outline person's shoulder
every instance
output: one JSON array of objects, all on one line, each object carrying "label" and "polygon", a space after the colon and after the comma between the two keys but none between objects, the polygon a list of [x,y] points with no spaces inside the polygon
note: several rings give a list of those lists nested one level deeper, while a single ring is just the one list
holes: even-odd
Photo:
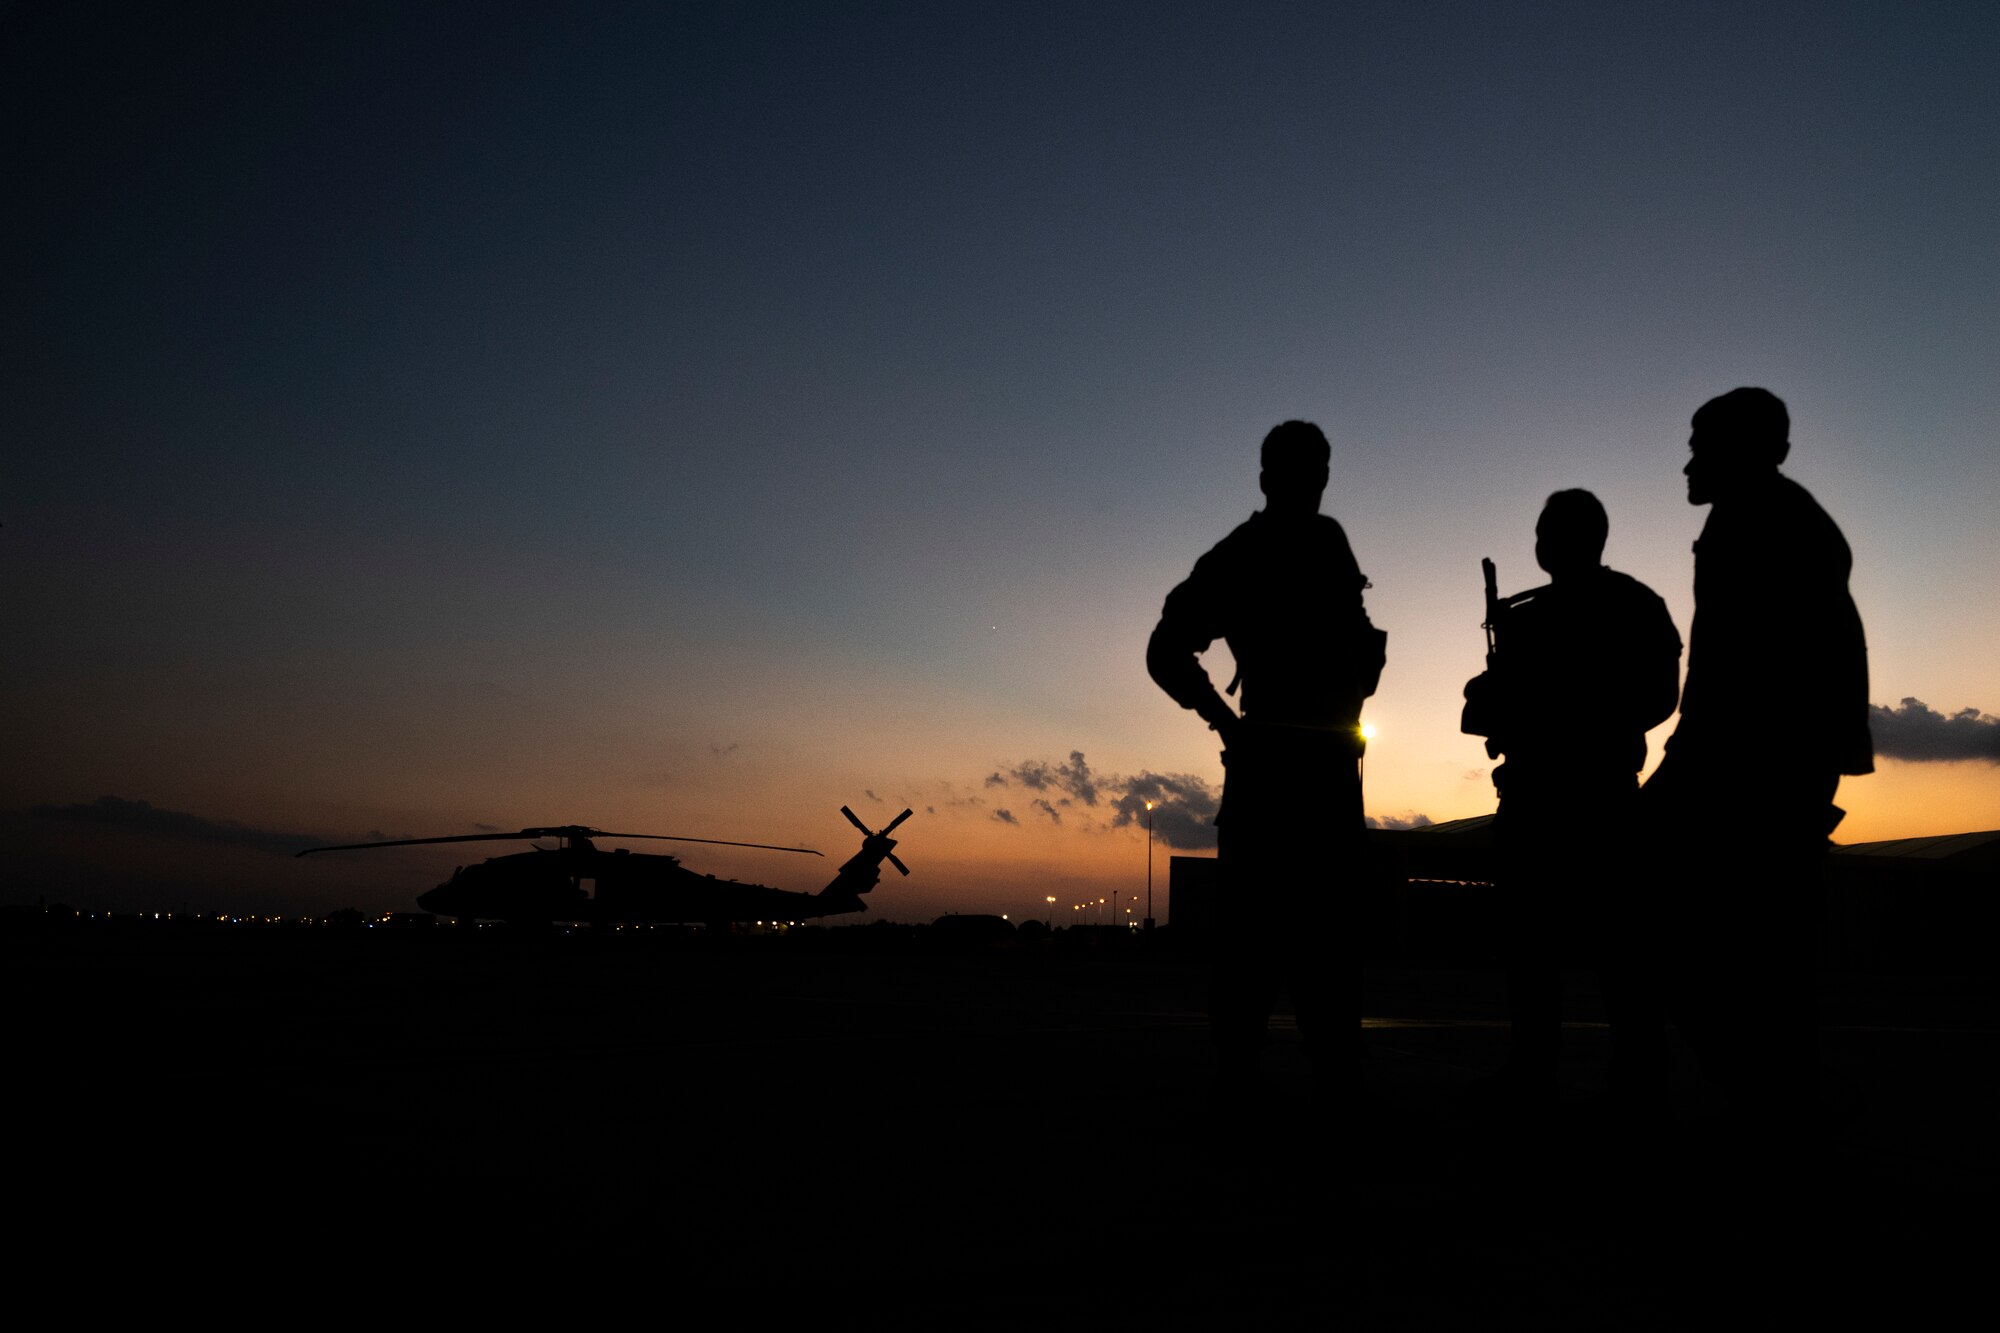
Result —
[{"label": "person's shoulder", "polygon": [[1833,526],[1831,517],[1809,489],[1791,476],[1774,471],[1768,482],[1755,492],[1754,505],[1759,517],[1766,523],[1774,521],[1788,524]]},{"label": "person's shoulder", "polygon": [[1621,571],[1605,567],[1601,575],[1607,595],[1623,600],[1647,604],[1657,603],[1664,606],[1664,600],[1652,589],[1641,581]]},{"label": "person's shoulder", "polygon": [[1629,624],[1662,626],[1678,640],[1678,632],[1664,599],[1652,588],[1634,577],[1607,567],[1603,571],[1606,600],[1615,611],[1622,612]]},{"label": "person's shoulder", "polygon": [[1353,560],[1352,546],[1342,524],[1333,516],[1323,513],[1315,513],[1306,528],[1309,543],[1330,555],[1337,555],[1346,560]]},{"label": "person's shoulder", "polygon": [[1794,478],[1781,471],[1775,474],[1771,494],[1778,503],[1801,508],[1822,509],[1810,490]]},{"label": "person's shoulder", "polygon": [[1838,526],[1832,517],[1809,489],[1795,479],[1781,473],[1778,478],[1779,484],[1776,489],[1783,506],[1804,521],[1838,532]]},{"label": "person's shoulder", "polygon": [[1259,513],[1253,513],[1250,518],[1233,529],[1199,558],[1194,567],[1192,578],[1202,578],[1220,573],[1255,549],[1260,545]]},{"label": "person's shoulder", "polygon": [[1767,494],[1765,514],[1766,541],[1784,554],[1817,567],[1826,567],[1851,560],[1847,541],[1840,527],[1807,487],[1780,472]]},{"label": "person's shoulder", "polygon": [[1234,528],[1210,549],[1209,555],[1242,548],[1259,541],[1263,530],[1259,520],[1263,517],[1260,510]]}]

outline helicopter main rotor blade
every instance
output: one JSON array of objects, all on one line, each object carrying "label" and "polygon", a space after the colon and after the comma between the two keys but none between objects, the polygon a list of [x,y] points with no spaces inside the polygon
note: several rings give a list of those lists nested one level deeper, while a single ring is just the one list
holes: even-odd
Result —
[{"label": "helicopter main rotor blade", "polygon": [[863,833],[864,837],[872,837],[876,835],[844,804],[839,810],[850,823]]},{"label": "helicopter main rotor blade", "polygon": [[913,809],[907,808],[882,830],[882,834],[886,836],[902,823],[913,815]]},{"label": "helicopter main rotor blade", "polygon": [[669,835],[651,835],[609,832],[598,830],[586,830],[587,836],[601,838],[645,839],[679,841],[715,845],[724,845],[823,856],[818,850],[807,848]]},{"label": "helicopter main rotor blade", "polygon": [[526,840],[547,835],[543,830],[525,830],[512,833],[490,833],[429,838],[394,840],[307,848],[297,853],[299,857],[319,852],[405,846],[499,840]]},{"label": "helicopter main rotor blade", "polygon": [[903,876],[907,877],[911,873],[907,867],[892,853],[887,853],[886,858]]},{"label": "helicopter main rotor blade", "polygon": [[669,840],[745,847],[822,856],[821,852],[814,849],[676,836],[612,833],[580,826],[558,826],[526,829],[510,833],[489,833],[428,838],[396,840],[306,848],[295,855],[300,857],[318,852],[404,846],[502,840],[529,841],[544,837],[576,838],[586,837]]}]

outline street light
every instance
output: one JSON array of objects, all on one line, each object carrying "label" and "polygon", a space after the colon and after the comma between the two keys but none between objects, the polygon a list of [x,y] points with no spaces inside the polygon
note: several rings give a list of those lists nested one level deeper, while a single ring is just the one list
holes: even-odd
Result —
[{"label": "street light", "polygon": [[1153,834],[1153,813],[1155,802],[1148,799],[1145,803],[1146,817],[1147,882],[1146,911],[1143,928],[1148,931],[1154,928],[1152,904],[1152,856]]},{"label": "street light", "polygon": [[1048,926],[1052,930],[1053,907],[1057,900],[1055,895],[1049,895],[1045,897],[1048,908]]}]

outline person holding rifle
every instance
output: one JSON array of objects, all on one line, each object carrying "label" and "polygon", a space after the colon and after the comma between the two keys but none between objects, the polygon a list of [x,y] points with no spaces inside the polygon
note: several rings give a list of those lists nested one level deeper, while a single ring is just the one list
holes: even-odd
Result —
[{"label": "person holding rifle", "polygon": [[1489,756],[1506,758],[1491,774],[1499,797],[1496,825],[1511,1023],[1509,1061],[1478,1090],[1514,1111],[1540,1110],[1555,1100],[1562,1014],[1561,971],[1564,955],[1580,945],[1595,956],[1612,1030],[1611,1097],[1614,1108],[1642,1113],[1658,1107],[1665,1095],[1667,1056],[1656,960],[1636,895],[1619,889],[1617,870],[1637,821],[1638,773],[1647,755],[1646,732],[1672,715],[1678,699],[1681,640],[1662,599],[1643,584],[1602,564],[1609,518],[1589,491],[1571,489],[1550,495],[1536,525],[1536,557],[1550,583],[1501,600],[1490,561],[1486,561],[1488,670],[1466,684],[1462,730],[1486,737]]}]

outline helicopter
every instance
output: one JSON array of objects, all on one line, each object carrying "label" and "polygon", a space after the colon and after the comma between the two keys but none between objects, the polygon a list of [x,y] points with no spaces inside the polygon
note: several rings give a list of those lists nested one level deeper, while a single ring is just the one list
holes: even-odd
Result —
[{"label": "helicopter", "polygon": [[[456,869],[449,880],[417,897],[418,908],[472,925],[482,918],[521,923],[579,921],[603,924],[697,922],[719,927],[738,921],[793,921],[867,910],[862,897],[877,885],[884,859],[905,877],[911,872],[893,852],[898,842],[889,835],[914,813],[908,808],[879,831],[872,831],[845,805],[840,811],[863,835],[862,847],[816,895],[718,879],[686,869],[676,856],[598,849],[595,838],[670,840],[821,856],[813,849],[669,835],[615,833],[578,825],[536,827],[513,831],[308,848],[296,854],[463,842],[556,839],[557,846],[500,856]],[[593,881],[596,894],[585,892],[584,881]]]}]

